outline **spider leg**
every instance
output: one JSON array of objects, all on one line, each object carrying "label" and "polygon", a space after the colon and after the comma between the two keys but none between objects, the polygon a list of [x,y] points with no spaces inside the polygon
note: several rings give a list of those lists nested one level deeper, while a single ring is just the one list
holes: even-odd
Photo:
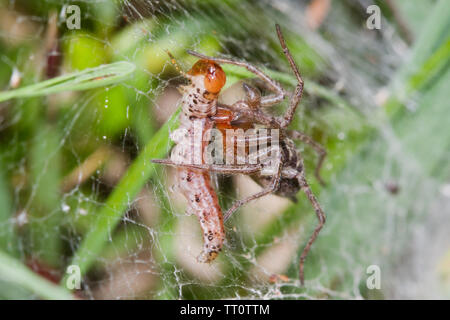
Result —
[{"label": "spider leg", "polygon": [[188,50],[188,53],[203,59],[209,59],[221,63],[225,63],[232,64],[244,67],[248,70],[256,75],[263,80],[269,90],[275,92],[275,94],[260,98],[260,106],[257,108],[245,101],[239,101],[230,106],[227,106],[230,110],[242,113],[246,117],[258,123],[278,128],[286,128],[291,122],[294,116],[297,107],[303,94],[304,83],[299,70],[287,46],[283,35],[280,26],[276,24],[277,33],[283,52],[287,59],[291,67],[298,82],[293,93],[290,98],[289,106],[283,117],[276,117],[268,115],[261,111],[259,107],[270,106],[278,103],[284,100],[286,93],[279,83],[278,83],[262,72],[261,70],[246,62],[237,61],[230,59],[210,57]]},{"label": "spider leg", "polygon": [[320,175],[320,171],[322,167],[323,163],[324,160],[327,154],[326,150],[318,143],[312,139],[312,138],[305,134],[299,131],[295,130],[290,130],[286,132],[288,133],[288,135],[293,139],[299,140],[309,145],[315,150],[318,155],[318,159],[314,174],[317,179],[322,186],[325,186],[325,183]]},{"label": "spider leg", "polygon": [[302,253],[300,258],[299,271],[299,276],[301,284],[304,285],[304,263],[313,243],[316,239],[326,220],[326,217],[318,202],[316,198],[312,192],[304,176],[302,171],[297,177],[300,184],[301,188],[305,193],[308,199],[312,205],[319,221],[318,225],[317,225],[309,239]]},{"label": "spider leg", "polygon": [[212,172],[227,174],[252,174],[261,171],[261,164],[249,164],[238,166],[240,165],[220,165],[214,164],[210,165],[206,164],[190,164],[178,163],[174,162],[169,159],[152,159],[151,162],[171,166],[195,169],[204,170]]},{"label": "spider leg", "polygon": [[278,189],[280,183],[282,170],[281,154],[276,165],[276,172],[272,179],[270,185],[259,192],[243,199],[237,201],[228,209],[224,215],[224,221],[230,218],[233,213],[239,208],[244,205],[252,201],[269,194],[272,193]]},{"label": "spider leg", "polygon": [[[242,85],[247,97],[246,101],[250,104],[253,108],[266,107],[272,106],[280,103],[284,100],[286,93],[282,96],[276,93],[275,94],[267,95],[262,97],[260,92],[254,87],[249,84],[244,82]],[[257,79],[259,80],[259,86],[267,90],[272,91],[265,81],[261,81],[261,79]],[[280,85],[280,90],[284,90],[281,85],[275,82],[279,87]],[[250,102],[255,101],[252,103]]]},{"label": "spider leg", "polygon": [[280,26],[276,23],[276,29],[277,33],[283,52],[287,59],[297,79],[298,83],[293,94],[290,99],[289,106],[284,116],[279,120],[281,128],[286,128],[291,122],[295,113],[297,107],[301,99],[303,92],[304,83],[297,66],[286,44],[283,34],[282,34]]},{"label": "spider leg", "polygon": [[281,128],[276,117],[266,114],[258,108],[253,108],[249,105],[247,101],[240,100],[231,105],[227,105],[222,103],[218,103],[218,106],[232,111],[239,114],[244,118],[250,120],[255,123],[261,124],[273,128]]}]

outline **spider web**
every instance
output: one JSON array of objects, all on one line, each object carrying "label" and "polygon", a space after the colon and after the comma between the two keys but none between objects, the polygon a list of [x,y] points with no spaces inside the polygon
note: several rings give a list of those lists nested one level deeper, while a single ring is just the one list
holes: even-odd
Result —
[{"label": "spider web", "polygon": [[[408,45],[399,37],[390,21],[383,18],[382,30],[368,30],[365,25],[367,1],[334,2],[323,24],[316,31],[308,25],[308,1],[152,1],[80,1],[82,30],[67,30],[63,13],[70,1],[0,1],[0,73],[3,89],[12,88],[19,79],[25,84],[42,80],[49,67],[48,52],[60,58],[59,73],[125,59],[136,64],[138,69],[133,79],[117,85],[81,93],[65,93],[42,98],[18,100],[4,103],[0,108],[2,179],[1,191],[9,198],[9,216],[0,222],[0,235],[6,240],[14,229],[15,238],[2,243],[2,248],[50,280],[59,281],[84,237],[97,222],[96,216],[142,148],[176,109],[179,95],[176,89],[181,79],[168,60],[165,50],[169,50],[186,70],[193,61],[184,53],[187,48],[208,54],[224,54],[285,74],[291,73],[278,45],[274,23],[281,23],[290,47],[305,79],[306,93],[298,109],[293,127],[306,132],[323,144],[342,150],[325,162],[326,187],[319,187],[313,176],[315,154],[299,143],[299,150],[304,152],[309,179],[329,219],[310,253],[306,267],[306,290],[298,285],[298,258],[316,222],[312,208],[299,193],[300,204],[271,195],[246,206],[226,223],[227,241],[219,258],[212,264],[200,264],[195,260],[202,247],[201,232],[196,217],[185,215],[185,201],[174,189],[173,169],[160,167],[122,214],[120,224],[112,230],[83,280],[80,296],[90,299],[231,299],[406,298],[449,298],[450,279],[445,255],[450,246],[449,222],[450,191],[444,175],[436,179],[422,164],[423,157],[411,151],[416,136],[408,134],[408,122],[398,128],[376,116],[391,80],[408,53]],[[215,177],[222,206],[227,208],[234,200],[257,192],[260,188],[248,177]],[[369,265],[380,266],[382,282],[381,290],[369,290],[366,285]],[[411,111],[443,91],[442,86],[430,93],[407,101],[407,106]],[[26,291],[11,287],[4,280],[0,294],[4,297],[34,297]],[[314,90],[314,83],[345,100],[349,110]],[[371,127],[370,143],[359,143],[358,134]],[[237,99],[236,90],[228,88],[227,99]],[[228,87],[239,79],[234,75],[228,75]],[[49,31],[52,27],[59,30],[55,39]]]}]

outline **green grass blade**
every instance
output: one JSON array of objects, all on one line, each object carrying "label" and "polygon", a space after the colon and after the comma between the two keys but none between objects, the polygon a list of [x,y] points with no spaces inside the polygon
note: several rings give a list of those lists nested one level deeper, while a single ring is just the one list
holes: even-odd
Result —
[{"label": "green grass blade", "polygon": [[110,64],[88,69],[54,78],[21,88],[8,91],[0,92],[0,102],[15,98],[34,97],[57,93],[67,91],[77,91],[90,89],[107,86],[121,81],[129,77],[135,71],[135,65],[125,61],[121,61]]},{"label": "green grass blade", "polygon": [[17,240],[14,228],[12,204],[12,201],[4,169],[3,159],[0,158],[0,249],[15,255],[17,252]]},{"label": "green grass blade", "polygon": [[393,90],[392,94],[402,101],[409,95],[412,83],[409,80],[413,74],[419,73],[425,62],[449,37],[450,33],[450,2],[446,0],[440,0],[431,9],[420,33],[416,40],[409,56],[406,61],[397,72],[390,86]]},{"label": "green grass blade", "polygon": [[[63,134],[58,127],[49,125],[40,121],[36,121],[36,139],[30,148],[30,182],[34,188],[29,203],[25,209],[28,215],[30,223],[27,226],[27,230],[30,237],[30,246],[36,257],[52,267],[57,267],[61,265],[61,258],[63,247],[63,242],[60,235],[61,222],[64,214],[61,210],[60,206],[61,196],[59,191],[59,187],[61,179],[61,156],[60,140]],[[39,143],[44,140],[47,143]]]}]

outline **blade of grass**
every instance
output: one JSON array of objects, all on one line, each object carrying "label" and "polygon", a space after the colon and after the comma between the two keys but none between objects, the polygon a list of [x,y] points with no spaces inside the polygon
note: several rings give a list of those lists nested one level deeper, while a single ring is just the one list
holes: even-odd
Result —
[{"label": "blade of grass", "polygon": [[[400,93],[394,93],[386,103],[384,107],[384,112],[391,117],[404,110],[403,105],[407,98],[422,88],[430,84],[430,82],[446,68],[450,59],[450,38],[448,38],[424,63],[421,67],[406,80],[405,90]],[[405,91],[407,95],[405,97]]]},{"label": "blade of grass", "polygon": [[17,254],[17,239],[16,235],[14,231],[14,223],[12,219],[13,218],[12,201],[5,174],[4,170],[4,166],[3,159],[0,158],[0,249],[11,254]]},{"label": "blade of grass", "polygon": [[30,223],[26,226],[30,239],[30,245],[33,256],[37,257],[45,263],[54,267],[60,266],[63,243],[60,234],[61,234],[60,227],[63,214],[60,207],[60,202],[61,196],[59,191],[61,168],[61,156],[60,141],[62,133],[59,128],[48,124],[41,119],[36,120],[36,139],[30,149],[30,186],[32,190],[29,201],[24,209],[28,215]]},{"label": "blade of grass", "polygon": [[449,35],[450,31],[450,2],[446,0],[441,0],[432,7],[412,49],[410,55],[406,60],[406,61],[397,72],[390,86],[393,91],[392,93],[402,101],[409,95],[410,83],[411,75],[417,73],[429,58],[443,42],[445,42]]},{"label": "blade of grass", "polygon": [[90,89],[107,86],[121,81],[129,77],[135,71],[135,65],[125,61],[121,61],[110,64],[88,69],[54,78],[21,88],[8,91],[0,92],[0,102],[15,98],[19,98],[40,96],[57,93],[65,91],[77,91]]},{"label": "blade of grass", "polygon": [[59,286],[54,284],[39,276],[24,265],[19,261],[1,251],[0,252],[0,278],[3,280],[31,291],[41,298],[57,300],[73,300],[74,298],[70,292]]}]

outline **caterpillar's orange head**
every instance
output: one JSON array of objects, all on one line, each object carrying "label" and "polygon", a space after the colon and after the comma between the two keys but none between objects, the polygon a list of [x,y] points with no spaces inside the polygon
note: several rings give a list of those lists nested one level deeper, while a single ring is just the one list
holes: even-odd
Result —
[{"label": "caterpillar's orange head", "polygon": [[209,60],[202,60],[197,61],[189,71],[187,75],[194,76],[204,76],[204,86],[206,90],[214,94],[218,94],[220,92],[226,81],[226,77],[225,73],[222,68],[218,64],[213,61]]}]

